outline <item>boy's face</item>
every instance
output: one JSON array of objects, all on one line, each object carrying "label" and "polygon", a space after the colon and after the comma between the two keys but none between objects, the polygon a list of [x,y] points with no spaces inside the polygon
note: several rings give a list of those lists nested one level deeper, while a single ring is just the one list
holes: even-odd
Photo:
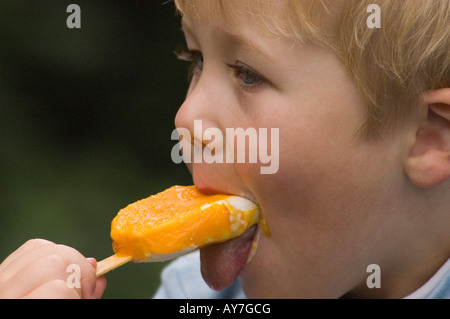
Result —
[{"label": "boy's face", "polygon": [[[261,163],[201,163],[189,165],[195,185],[205,193],[228,193],[246,197],[258,203],[270,229],[270,236],[261,234],[255,256],[243,266],[253,233],[229,243],[215,245],[201,251],[202,271],[207,282],[215,288],[225,288],[239,271],[241,281],[248,297],[339,297],[367,279],[366,267],[370,264],[383,262],[367,258],[381,249],[381,240],[390,230],[384,222],[388,213],[384,205],[393,205],[387,201],[396,196],[396,180],[402,180],[395,161],[405,151],[397,141],[369,143],[357,138],[356,133],[366,118],[365,108],[357,88],[338,59],[328,50],[312,44],[303,44],[269,33],[259,25],[250,23],[251,16],[238,18],[232,25],[221,23],[210,24],[205,21],[182,20],[188,49],[194,51],[193,58],[197,63],[186,100],[177,114],[176,125],[180,128],[188,128],[194,136],[194,120],[201,120],[203,130],[214,127],[225,133],[227,128],[275,128],[279,129],[279,168],[275,174],[261,174]],[[194,137],[201,141],[198,130]]]}]

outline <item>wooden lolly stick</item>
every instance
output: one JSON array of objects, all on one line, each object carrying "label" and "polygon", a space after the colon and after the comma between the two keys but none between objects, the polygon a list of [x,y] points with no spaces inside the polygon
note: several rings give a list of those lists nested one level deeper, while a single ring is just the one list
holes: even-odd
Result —
[{"label": "wooden lolly stick", "polygon": [[121,256],[113,255],[97,263],[96,275],[98,279],[98,277],[102,276],[108,272],[117,268],[134,259],[130,256]]}]

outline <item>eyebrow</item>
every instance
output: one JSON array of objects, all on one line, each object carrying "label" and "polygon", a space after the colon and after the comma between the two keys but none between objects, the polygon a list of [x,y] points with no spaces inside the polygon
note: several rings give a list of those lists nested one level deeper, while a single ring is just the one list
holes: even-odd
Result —
[{"label": "eyebrow", "polygon": [[[249,39],[226,31],[222,29],[214,28],[213,31],[214,36],[221,37],[219,36],[224,36],[230,44],[240,48],[245,51],[249,52],[269,61],[273,61],[274,59],[273,55],[268,52],[267,50],[257,45]],[[182,19],[182,30],[186,35],[186,33],[192,36],[194,34],[190,26]]]},{"label": "eyebrow", "polygon": [[230,43],[236,46],[237,47],[241,48],[245,51],[252,53],[250,54],[255,54],[266,60],[271,61],[274,59],[272,54],[270,54],[267,50],[260,46],[259,46],[250,40],[244,37],[229,33],[225,31],[221,31],[219,32],[223,33]]}]

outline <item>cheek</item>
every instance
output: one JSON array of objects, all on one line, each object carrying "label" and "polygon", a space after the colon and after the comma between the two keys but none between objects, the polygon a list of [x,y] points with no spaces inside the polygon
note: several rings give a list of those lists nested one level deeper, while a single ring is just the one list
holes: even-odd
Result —
[{"label": "cheek", "polygon": [[242,275],[243,283],[250,296],[260,297],[259,292],[277,292],[279,298],[281,293],[288,293],[287,297],[296,296],[298,287],[290,284],[301,281],[313,292],[315,286],[320,287],[319,282],[335,275],[335,270],[332,262],[349,255],[346,247],[351,247],[356,236],[348,225],[354,227],[359,223],[357,215],[365,209],[364,205],[371,205],[363,200],[375,191],[370,181],[376,180],[376,171],[381,171],[382,157],[376,159],[369,150],[342,136],[335,136],[332,129],[317,132],[316,137],[321,136],[319,140],[308,134],[314,131],[309,126],[307,130],[291,130],[286,138],[280,138],[280,170],[274,175],[261,175],[257,168],[241,170],[240,174],[247,179],[246,183],[260,203],[263,214],[271,231],[271,237],[261,236],[258,250],[254,259],[248,266]]},{"label": "cheek", "polygon": [[[363,225],[360,215],[371,205],[371,194],[375,194],[380,183],[383,161],[380,155],[384,149],[367,146],[356,138],[356,133],[365,120],[365,109],[357,91],[346,78],[335,76],[334,82],[326,79],[303,85],[308,87],[300,92],[293,93],[288,97],[275,97],[262,107],[261,113],[269,116],[260,117],[258,124],[270,122],[270,127],[280,127],[279,154],[279,171],[272,175],[260,175],[258,167],[242,166],[238,172],[258,201],[271,232],[271,237],[261,236],[259,248],[252,262],[248,264],[242,275],[242,282],[250,297],[261,297],[260,292],[268,293],[264,297],[279,297],[286,292],[286,297],[298,296],[298,282],[302,282],[304,289],[319,293],[327,290],[326,286],[338,279],[332,277],[348,268],[343,261],[340,269],[332,267],[353,253],[350,248],[358,237],[354,230]],[[276,113],[270,106],[277,106]]]}]

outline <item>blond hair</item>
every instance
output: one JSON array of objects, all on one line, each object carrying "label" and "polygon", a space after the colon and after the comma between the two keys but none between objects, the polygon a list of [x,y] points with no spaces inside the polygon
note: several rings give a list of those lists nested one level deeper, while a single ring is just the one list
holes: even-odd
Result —
[{"label": "blond hair", "polygon": [[[331,48],[341,60],[357,84],[367,105],[367,119],[360,131],[360,135],[370,138],[380,136],[384,131],[393,132],[403,127],[417,108],[418,98],[422,92],[429,90],[450,87],[450,0],[288,0],[284,1],[264,0],[175,0],[178,10],[191,19],[206,18],[212,21],[232,22],[233,18],[244,12],[253,17],[271,31],[299,41],[312,41]],[[368,28],[367,21],[369,14],[366,9],[372,4],[377,4],[381,10],[381,28]],[[286,4],[286,21],[281,23],[267,14],[272,5]]]}]

